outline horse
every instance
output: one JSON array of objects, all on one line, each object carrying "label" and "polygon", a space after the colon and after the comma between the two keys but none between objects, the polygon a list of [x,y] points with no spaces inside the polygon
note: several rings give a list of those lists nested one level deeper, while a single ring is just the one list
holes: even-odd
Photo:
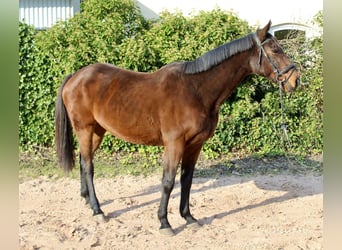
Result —
[{"label": "horse", "polygon": [[271,21],[265,26],[243,37],[227,43],[205,53],[192,61],[181,61],[168,64],[151,73],[136,72],[120,68],[110,64],[97,63],[86,66],[73,73],[66,76],[57,94],[55,117],[55,136],[56,152],[59,164],[67,173],[75,166],[73,131],[79,143],[80,159],[80,177],[81,195],[91,207],[94,216],[105,218],[96,195],[93,181],[94,175],[93,157],[106,131],[118,138],[135,144],[164,146],[161,198],[157,214],[160,222],[159,232],[173,236],[174,232],[168,220],[167,211],[170,195],[174,186],[177,169],[180,165],[181,194],[179,212],[186,222],[186,226],[201,226],[190,212],[189,199],[195,165],[204,142],[213,135],[217,125],[219,109],[221,105],[247,76],[255,74],[265,77],[278,84],[282,92],[293,92],[300,83],[299,74],[295,66],[281,48],[276,38],[269,33]]}]

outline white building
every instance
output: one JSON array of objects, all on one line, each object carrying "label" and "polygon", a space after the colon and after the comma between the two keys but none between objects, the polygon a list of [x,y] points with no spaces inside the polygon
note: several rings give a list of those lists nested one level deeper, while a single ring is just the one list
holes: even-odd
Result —
[{"label": "white building", "polygon": [[45,29],[50,27],[58,21],[63,21],[73,16],[75,13],[80,11],[80,0],[19,0],[19,21],[23,21],[33,26],[37,29]]}]

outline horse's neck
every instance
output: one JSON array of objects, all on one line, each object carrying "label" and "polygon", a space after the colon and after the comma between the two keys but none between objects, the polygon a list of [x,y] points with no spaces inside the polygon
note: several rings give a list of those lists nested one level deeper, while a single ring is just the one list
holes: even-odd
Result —
[{"label": "horse's neck", "polygon": [[205,106],[213,112],[217,113],[220,107],[224,100],[228,98],[235,89],[246,77],[252,73],[252,71],[249,65],[249,58],[245,56],[247,52],[243,52],[239,54],[206,71],[201,73],[201,82],[199,88],[199,92],[202,97]]}]

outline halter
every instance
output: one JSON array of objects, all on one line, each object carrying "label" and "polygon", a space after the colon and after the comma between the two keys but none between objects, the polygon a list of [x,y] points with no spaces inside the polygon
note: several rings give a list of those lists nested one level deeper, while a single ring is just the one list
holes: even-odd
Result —
[{"label": "halter", "polygon": [[[261,64],[262,54],[263,54],[273,69],[273,71],[276,75],[276,79],[275,77],[276,82],[278,82],[280,88],[282,85],[286,85],[288,89],[293,90],[295,89],[288,83],[289,78],[293,75],[294,69],[296,69],[295,65],[291,63],[291,64],[284,68],[285,69],[279,70],[277,67],[270,57],[268,55],[263,47],[264,44],[270,41],[271,41],[271,39],[267,39],[261,43],[261,42],[255,32],[254,34],[254,38],[256,43],[260,49],[259,54],[258,62],[259,68],[260,70]],[[287,73],[287,72],[291,71],[290,75],[286,78],[283,80],[278,79],[283,75]]]}]

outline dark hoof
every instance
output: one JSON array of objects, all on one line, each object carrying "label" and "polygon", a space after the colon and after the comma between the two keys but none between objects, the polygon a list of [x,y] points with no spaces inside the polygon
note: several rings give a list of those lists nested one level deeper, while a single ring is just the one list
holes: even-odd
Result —
[{"label": "dark hoof", "polygon": [[163,228],[159,229],[160,234],[167,236],[173,236],[175,235],[174,231],[170,228]]}]

